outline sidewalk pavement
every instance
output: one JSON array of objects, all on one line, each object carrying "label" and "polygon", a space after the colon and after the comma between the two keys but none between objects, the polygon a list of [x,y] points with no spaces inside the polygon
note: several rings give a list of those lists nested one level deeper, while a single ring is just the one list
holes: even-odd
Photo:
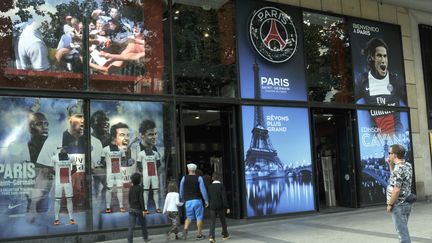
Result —
[{"label": "sidewalk pavement", "polygon": [[[288,242],[305,243],[309,242],[314,243],[340,242],[361,243],[370,242],[379,243],[398,242],[398,240],[391,217],[385,210],[385,206],[376,206],[372,207],[355,209],[349,211],[332,213],[316,213],[305,215],[290,216],[282,218],[258,219],[235,220],[227,227],[232,239],[223,241],[220,233],[222,228],[216,227],[216,242],[233,243],[259,243],[263,242],[274,243],[284,243]],[[409,226],[412,242],[432,242],[432,203],[422,202],[417,202],[414,205],[409,221]],[[168,242],[164,234],[152,234],[153,229],[149,229],[151,243]],[[195,226],[189,230],[187,242],[197,242],[195,239],[196,233]],[[105,242],[115,243],[126,242],[126,239],[106,241]],[[135,237],[133,242],[143,242],[142,237]],[[183,240],[174,240],[172,236],[170,242],[186,242]],[[208,236],[208,228],[203,231]],[[136,235],[140,235],[140,231],[136,230]],[[200,242],[209,242],[207,238]]]}]

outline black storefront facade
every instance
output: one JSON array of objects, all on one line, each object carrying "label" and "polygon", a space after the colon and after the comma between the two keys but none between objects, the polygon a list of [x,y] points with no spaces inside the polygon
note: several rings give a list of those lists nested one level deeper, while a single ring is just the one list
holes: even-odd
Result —
[{"label": "black storefront facade", "polygon": [[[163,206],[168,182],[180,180],[188,163],[195,162],[204,175],[222,173],[232,211],[230,217],[237,219],[361,207],[385,203],[385,186],[390,175],[385,161],[391,144],[402,144],[407,150],[407,160],[413,161],[400,26],[264,1],[80,1],[41,2],[30,6],[7,3],[2,6],[2,43],[0,90],[0,210],[4,216],[1,222],[0,241],[119,232],[127,228],[128,216],[121,208],[128,209],[127,196],[131,174],[137,171],[143,156],[141,152],[147,145],[161,160],[141,172],[152,181],[147,201],[149,226],[167,225],[167,217],[155,211]],[[100,158],[108,156],[111,143],[125,150],[124,160],[114,163]],[[68,165],[57,170],[56,157],[61,148],[65,148],[72,159]],[[65,184],[70,184],[72,189],[59,190]],[[53,224],[58,215],[60,225]]]}]

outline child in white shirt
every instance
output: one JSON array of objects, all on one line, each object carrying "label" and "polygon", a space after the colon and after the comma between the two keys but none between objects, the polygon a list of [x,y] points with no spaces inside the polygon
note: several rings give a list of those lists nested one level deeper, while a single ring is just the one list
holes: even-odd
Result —
[{"label": "child in white shirt", "polygon": [[178,188],[175,182],[170,182],[168,186],[168,193],[166,196],[163,211],[163,213],[167,215],[172,225],[170,229],[167,233],[167,237],[168,241],[170,238],[170,234],[173,233],[175,234],[175,239],[177,240],[179,239],[178,235],[179,215],[178,211],[178,207],[183,205],[183,203],[179,201],[179,197]]}]

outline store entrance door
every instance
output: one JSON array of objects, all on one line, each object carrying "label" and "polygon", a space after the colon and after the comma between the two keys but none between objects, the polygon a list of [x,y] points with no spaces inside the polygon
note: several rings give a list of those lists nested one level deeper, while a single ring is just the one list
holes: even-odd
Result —
[{"label": "store entrance door", "polygon": [[238,172],[238,160],[237,156],[238,152],[236,132],[235,107],[231,106],[227,106],[196,104],[182,104],[177,107],[179,122],[178,122],[180,157],[180,170],[181,174],[179,179],[187,173],[186,164],[195,162],[206,183],[211,183],[211,178],[214,173],[219,173],[222,177],[222,181],[225,186],[229,203],[232,213],[227,217],[240,218],[240,206]]},{"label": "store entrance door", "polygon": [[332,210],[339,210],[345,207],[357,207],[356,178],[355,174],[354,137],[353,128],[354,126],[353,111],[349,110],[323,109],[313,109],[312,112],[314,132],[314,140],[316,181],[316,192],[317,206],[319,211]]}]

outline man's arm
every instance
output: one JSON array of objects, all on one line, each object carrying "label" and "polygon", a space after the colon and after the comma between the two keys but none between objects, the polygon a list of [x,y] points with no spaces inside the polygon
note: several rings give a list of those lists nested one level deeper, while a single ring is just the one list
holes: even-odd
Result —
[{"label": "man's arm", "polygon": [[393,207],[397,200],[399,196],[400,192],[400,188],[396,186],[394,186],[391,194],[391,197],[387,205],[387,212],[391,212],[393,208]]},{"label": "man's arm", "polygon": [[207,207],[208,205],[208,197],[207,192],[205,186],[205,184],[201,176],[198,177],[200,190],[204,200],[206,204]]},{"label": "man's arm", "polygon": [[183,199],[184,182],[185,177],[182,177],[180,184],[179,193],[179,200],[182,201]]}]

